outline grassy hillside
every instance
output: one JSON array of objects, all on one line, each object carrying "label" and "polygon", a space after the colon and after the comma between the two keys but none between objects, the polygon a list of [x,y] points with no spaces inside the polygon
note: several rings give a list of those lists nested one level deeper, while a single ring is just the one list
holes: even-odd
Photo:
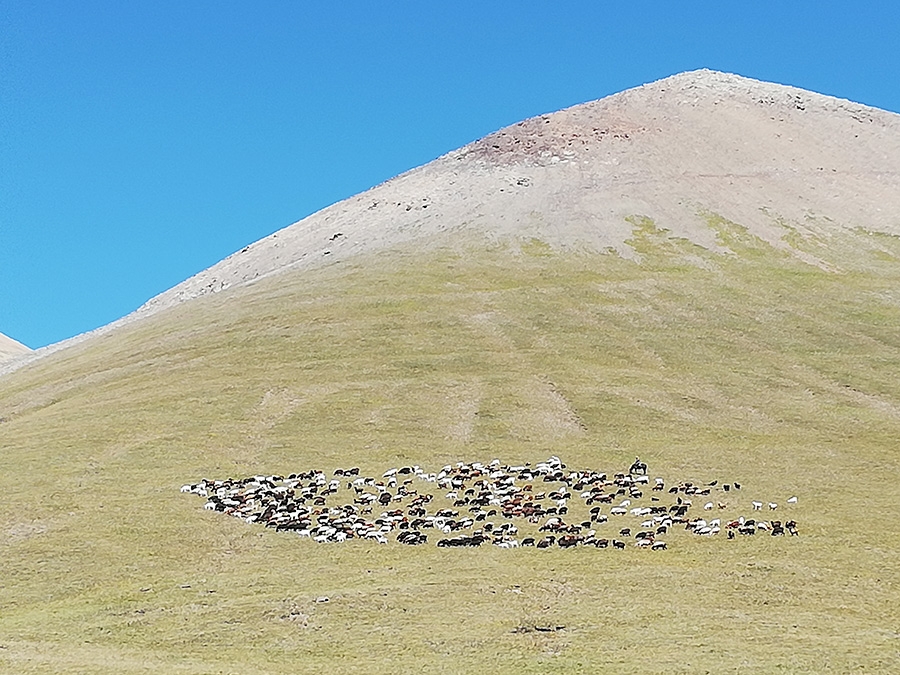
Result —
[{"label": "grassy hillside", "polygon": [[[13,673],[548,672],[896,672],[900,667],[900,534],[892,519],[900,499],[900,240],[861,232],[828,238],[797,234],[789,243],[819,265],[806,264],[751,237],[740,226],[708,216],[727,252],[715,253],[667,237],[645,218],[631,218],[640,263],[609,255],[558,253],[535,239],[516,246],[455,245],[428,255],[402,250],[266,280],[249,288],[198,300],[56,355],[0,380],[0,495],[0,670]],[[640,454],[654,474],[699,481],[739,480],[746,488],[725,513],[748,512],[750,499],[781,501],[796,493],[800,538],[687,538],[665,551],[446,549],[362,543],[323,545],[203,510],[201,500],[178,492],[183,482],[354,465],[371,474],[413,462],[432,469],[460,460],[538,461],[553,453],[571,465],[615,471]],[[566,626],[554,633],[520,632],[519,628],[547,624]]]}]

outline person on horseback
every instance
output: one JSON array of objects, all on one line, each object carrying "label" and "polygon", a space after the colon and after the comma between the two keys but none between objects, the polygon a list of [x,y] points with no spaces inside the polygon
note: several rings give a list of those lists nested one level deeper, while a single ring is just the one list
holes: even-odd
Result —
[{"label": "person on horseback", "polygon": [[647,475],[647,464],[640,461],[639,457],[636,457],[634,462],[631,466],[629,470],[629,474],[638,474]]}]

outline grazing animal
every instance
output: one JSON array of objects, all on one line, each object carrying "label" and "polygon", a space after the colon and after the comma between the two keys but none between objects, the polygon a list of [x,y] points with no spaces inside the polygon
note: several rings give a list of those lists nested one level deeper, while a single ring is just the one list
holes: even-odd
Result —
[{"label": "grazing animal", "polygon": [[567,548],[575,546],[583,541],[583,537],[579,535],[565,535],[560,537],[557,543],[561,548]]},{"label": "grazing animal", "polygon": [[418,545],[426,543],[427,539],[427,535],[423,533],[413,530],[408,530],[398,535],[397,540],[398,542],[409,545]]}]

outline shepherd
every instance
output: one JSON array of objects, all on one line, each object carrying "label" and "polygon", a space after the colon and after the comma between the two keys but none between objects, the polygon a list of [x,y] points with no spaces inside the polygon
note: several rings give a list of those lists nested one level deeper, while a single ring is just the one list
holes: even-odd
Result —
[{"label": "shepherd", "polygon": [[631,466],[629,470],[630,474],[634,475],[636,474],[647,475],[647,464],[640,461],[639,457],[636,457],[635,462]]}]

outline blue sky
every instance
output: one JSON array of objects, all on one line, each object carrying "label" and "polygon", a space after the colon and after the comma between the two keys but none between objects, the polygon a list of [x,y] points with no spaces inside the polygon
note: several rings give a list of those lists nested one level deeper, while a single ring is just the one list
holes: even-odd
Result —
[{"label": "blue sky", "polygon": [[520,119],[597,98],[678,72],[705,67],[797,86],[900,112],[900,6],[893,2],[651,2],[411,1],[121,2],[0,0],[0,331],[35,348],[95,328],[132,311],[149,298],[250,243],[313,212]]}]

